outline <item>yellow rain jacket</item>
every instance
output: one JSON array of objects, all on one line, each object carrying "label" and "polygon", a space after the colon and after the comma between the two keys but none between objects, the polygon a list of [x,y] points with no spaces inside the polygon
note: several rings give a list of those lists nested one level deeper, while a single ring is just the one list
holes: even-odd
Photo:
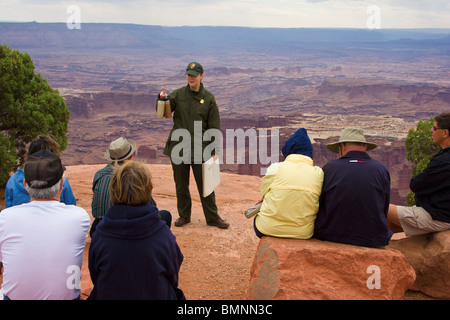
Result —
[{"label": "yellow rain jacket", "polygon": [[298,154],[291,154],[283,162],[271,164],[268,169],[261,183],[261,192],[264,198],[260,211],[255,221],[256,226],[259,231],[266,235],[287,238],[308,239],[312,237],[314,230],[314,223],[319,206],[319,198],[321,193],[323,181],[323,172],[321,168],[313,165],[313,160],[309,157]]}]

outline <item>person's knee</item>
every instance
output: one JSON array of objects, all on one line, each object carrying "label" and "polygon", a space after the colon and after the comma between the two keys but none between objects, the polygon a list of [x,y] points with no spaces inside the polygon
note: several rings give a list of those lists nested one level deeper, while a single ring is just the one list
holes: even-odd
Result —
[{"label": "person's knee", "polygon": [[394,205],[390,204],[389,207],[387,215],[387,219],[386,219],[388,227],[392,232],[401,232],[403,231],[398,215],[398,210],[396,205]]},{"label": "person's knee", "polygon": [[392,204],[390,204],[388,210],[387,217],[388,221],[392,222],[393,223],[399,223],[397,208],[397,206]]},{"label": "person's knee", "polygon": [[172,216],[170,212],[166,210],[160,210],[159,213],[161,220],[165,221],[169,228],[171,227]]}]

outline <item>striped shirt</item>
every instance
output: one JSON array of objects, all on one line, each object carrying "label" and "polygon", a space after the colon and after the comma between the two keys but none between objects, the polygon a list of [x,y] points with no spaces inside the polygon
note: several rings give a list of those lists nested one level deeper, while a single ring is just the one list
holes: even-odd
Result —
[{"label": "striped shirt", "polygon": [[110,164],[96,172],[93,181],[93,185],[92,189],[93,193],[93,197],[91,205],[92,211],[92,216],[95,218],[103,218],[106,212],[112,205],[110,197],[109,188],[110,182],[114,172],[114,167]]},{"label": "striped shirt", "polygon": [[[92,190],[93,192],[93,197],[91,205],[92,211],[92,216],[97,219],[99,218],[103,218],[110,207],[113,205],[111,201],[110,196],[109,187],[111,179],[114,173],[114,164],[109,164],[95,173],[94,177]],[[151,195],[149,204],[157,206],[155,201]],[[125,162],[121,161],[116,164],[121,165]]]}]

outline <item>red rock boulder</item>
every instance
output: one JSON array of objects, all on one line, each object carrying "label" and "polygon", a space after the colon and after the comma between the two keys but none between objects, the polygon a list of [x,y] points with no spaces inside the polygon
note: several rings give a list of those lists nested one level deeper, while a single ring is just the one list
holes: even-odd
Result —
[{"label": "red rock boulder", "polygon": [[411,266],[413,267],[416,273],[416,281],[411,289],[435,298],[450,299],[450,230],[441,232],[404,238],[399,240],[391,240],[389,246],[402,252]]},{"label": "red rock boulder", "polygon": [[414,269],[410,266],[402,253],[392,248],[369,248],[317,240],[318,239],[303,240],[263,237],[260,241],[252,266],[250,283],[246,299],[265,300],[271,299],[280,300],[357,300],[403,299],[406,291],[413,285],[415,278]]}]

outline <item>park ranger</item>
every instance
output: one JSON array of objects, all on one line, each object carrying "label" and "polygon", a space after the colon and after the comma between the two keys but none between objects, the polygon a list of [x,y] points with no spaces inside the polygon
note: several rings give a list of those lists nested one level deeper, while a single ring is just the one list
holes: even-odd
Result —
[{"label": "park ranger", "polygon": [[[164,90],[159,94],[159,99],[168,99],[170,103],[170,110],[173,114],[173,127],[165,144],[164,154],[170,157],[172,165],[177,197],[177,207],[179,216],[174,225],[180,227],[191,222],[191,210],[192,204],[189,188],[190,167],[192,168],[206,221],[208,225],[226,229],[230,225],[219,216],[214,192],[203,198],[202,163],[208,160],[204,158],[203,151],[210,142],[202,140],[204,132],[210,129],[220,130],[220,118],[217,104],[214,95],[204,88],[202,81],[204,76],[203,67],[197,62],[190,62],[186,69],[187,85],[175,90],[168,95]],[[178,131],[189,132],[191,147],[178,152],[177,144],[182,143],[180,137],[171,136]],[[212,155],[218,157],[217,152],[221,150],[219,144]],[[195,148],[194,142],[201,143],[201,148]],[[186,150],[189,154],[185,154]]]}]

